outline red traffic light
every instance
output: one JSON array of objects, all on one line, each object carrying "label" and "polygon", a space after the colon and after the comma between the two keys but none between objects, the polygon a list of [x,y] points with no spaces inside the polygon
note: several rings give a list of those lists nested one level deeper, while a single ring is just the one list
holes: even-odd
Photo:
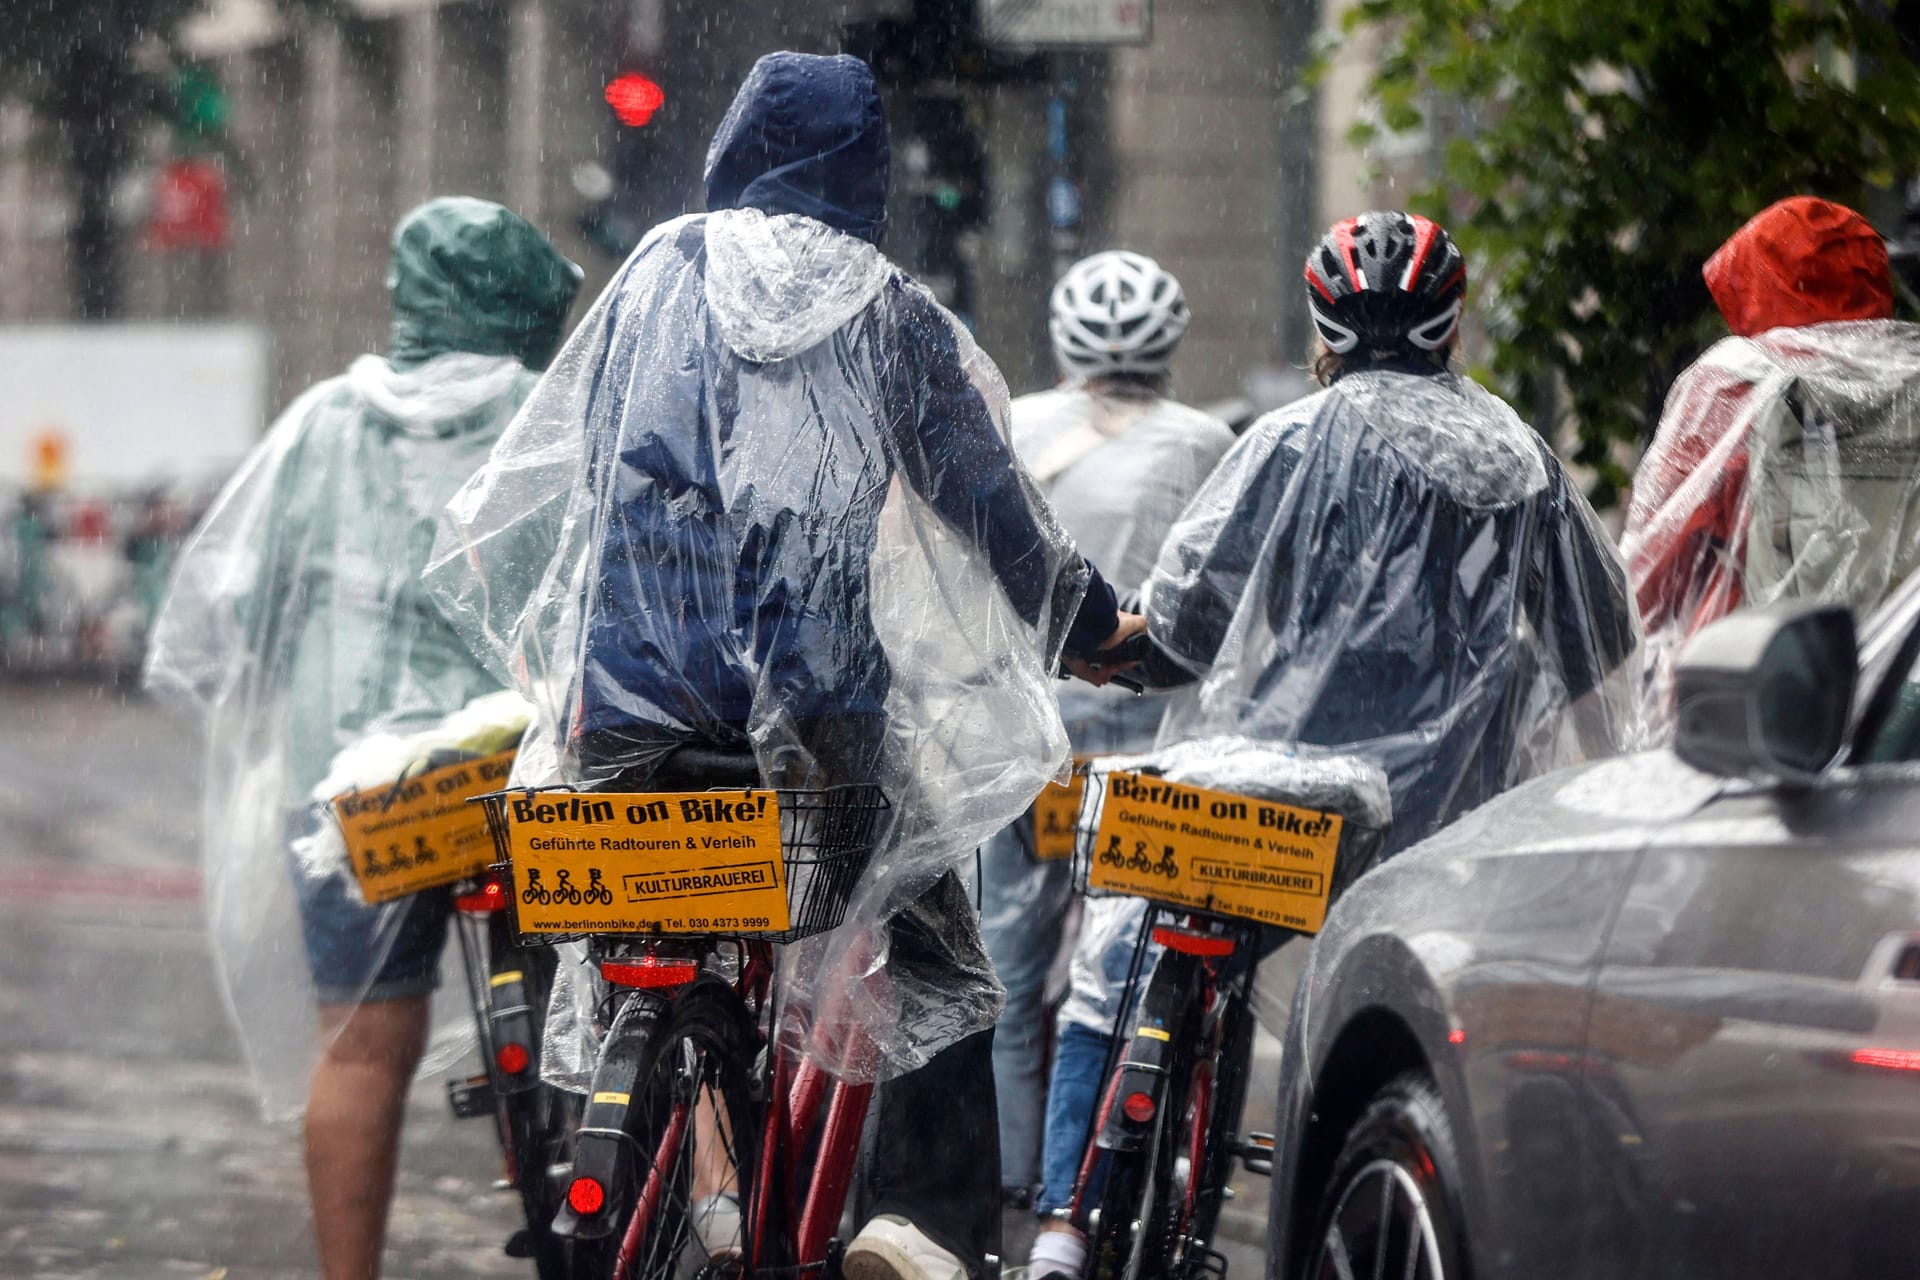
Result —
[{"label": "red traffic light", "polygon": [[634,127],[645,126],[664,103],[664,93],[659,85],[647,77],[638,73],[627,73],[616,78],[605,87],[605,98],[622,124]]}]

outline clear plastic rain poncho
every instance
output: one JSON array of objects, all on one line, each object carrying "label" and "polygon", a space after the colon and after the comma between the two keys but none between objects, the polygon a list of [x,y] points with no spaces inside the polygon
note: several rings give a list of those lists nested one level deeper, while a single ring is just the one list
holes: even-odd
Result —
[{"label": "clear plastic rain poncho", "polygon": [[1671,671],[1679,650],[1699,628],[1739,607],[1793,598],[1847,602],[1863,617],[1920,567],[1920,326],[1891,321],[1858,321],[1775,329],[1754,338],[1729,337],[1711,349],[1677,381],[1668,398],[1658,435],[1636,473],[1630,520],[1622,543],[1645,624],[1650,671],[1648,716],[1664,733],[1671,726]]},{"label": "clear plastic rain poncho", "polygon": [[[395,349],[411,352],[411,362],[368,356],[295,400],[224,489],[178,559],[169,594],[150,637],[145,679],[153,692],[196,713],[206,733],[206,784],[201,812],[206,910],[216,962],[251,1070],[270,1117],[300,1111],[318,1052],[316,1000],[351,1004],[367,992],[408,916],[412,897],[368,911],[347,887],[345,863],[321,857],[312,844],[330,820],[321,806],[341,777],[367,782],[376,756],[400,768],[423,752],[469,744],[477,754],[498,748],[500,732],[446,718],[502,688],[446,622],[419,583],[441,507],[482,462],[537,380],[524,363],[551,354],[580,276],[527,223],[480,200],[439,200],[422,207],[401,224],[394,245]],[[449,998],[439,1014],[428,1070],[464,1049],[472,1013]],[[302,902],[343,926],[342,946],[303,947]],[[452,337],[489,353],[451,348],[436,317],[458,312]]]},{"label": "clear plastic rain poncho", "polygon": [[1636,476],[1623,547],[1648,639],[1647,715],[1662,740],[1671,731],[1671,670],[1679,651],[1696,630],[1744,605],[1796,598],[1849,603],[1862,617],[1920,566],[1920,327],[1896,322],[1886,244],[1865,218],[1847,207],[1801,195],[1777,202],[1750,219],[1704,264],[1702,275],[1731,333],[1677,378]]},{"label": "clear plastic rain poncho", "polygon": [[1592,754],[1624,750],[1637,736],[1632,673],[1636,626],[1621,564],[1596,520],[1543,441],[1498,398],[1455,374],[1370,368],[1347,373],[1329,389],[1266,416],[1242,438],[1170,534],[1148,589],[1148,622],[1158,645],[1197,682],[1174,698],[1160,742],[1238,734],[1268,742],[1316,744],[1374,761],[1390,781],[1394,818],[1387,851],[1404,847],[1524,777]]},{"label": "clear plastic rain poncho", "polygon": [[[1234,442],[1232,432],[1217,418],[1164,397],[1091,384],[1052,390],[1022,397],[1013,403],[1013,445],[1082,553],[1123,593],[1140,589],[1148,579],[1165,533]],[[1076,682],[1058,689],[1063,716],[1069,726],[1125,728],[1148,717],[1157,724],[1158,701],[1145,702],[1119,686],[1096,687]],[[1147,726],[1147,740],[1117,746],[1076,744],[1076,750],[1132,749],[1150,743],[1153,725]]]},{"label": "clear plastic rain poncho", "polygon": [[[1053,665],[1089,573],[1005,443],[1006,393],[996,370],[951,317],[867,242],[809,217],[734,209],[679,219],[651,232],[582,325],[483,472],[453,501],[428,579],[448,612],[540,711],[514,780],[636,787],[679,744],[752,750],[773,786],[878,782],[894,808],[842,928],[782,951],[782,991],[797,1013],[833,992],[833,1025],[782,1024],[833,1071],[870,1079],[913,1069],[946,1044],[995,1020],[1001,999],[969,912],[942,921],[947,964],[889,965],[887,921],[934,885],[1064,770],[1068,747],[1053,700]],[[543,1067],[550,1080],[578,1087],[590,1055],[559,1042],[581,1006],[560,982]]]}]

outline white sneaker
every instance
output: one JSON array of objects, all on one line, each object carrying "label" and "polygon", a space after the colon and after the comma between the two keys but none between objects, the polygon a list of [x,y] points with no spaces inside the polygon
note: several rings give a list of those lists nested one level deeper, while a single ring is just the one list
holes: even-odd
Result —
[{"label": "white sneaker", "polygon": [[842,1270],[846,1280],[966,1280],[966,1271],[959,1258],[930,1239],[904,1217],[888,1214],[874,1217],[849,1244],[842,1261]]},{"label": "white sneaker", "polygon": [[741,1207],[733,1195],[722,1193],[704,1199],[693,1205],[692,1226],[709,1259],[720,1260],[738,1252],[741,1246]]}]

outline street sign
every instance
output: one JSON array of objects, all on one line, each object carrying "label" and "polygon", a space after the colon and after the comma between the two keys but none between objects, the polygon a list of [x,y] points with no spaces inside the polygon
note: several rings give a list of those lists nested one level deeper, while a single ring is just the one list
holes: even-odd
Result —
[{"label": "street sign", "polygon": [[1022,47],[1094,46],[1148,43],[1151,32],[1151,0],[980,0],[986,39],[993,44]]}]

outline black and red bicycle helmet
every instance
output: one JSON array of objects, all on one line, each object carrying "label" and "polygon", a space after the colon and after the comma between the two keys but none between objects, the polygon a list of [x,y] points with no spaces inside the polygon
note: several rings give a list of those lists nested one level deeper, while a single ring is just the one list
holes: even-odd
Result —
[{"label": "black and red bicycle helmet", "polygon": [[1307,258],[1304,273],[1310,310],[1318,332],[1330,352],[1372,360],[1402,357],[1443,349],[1456,334],[1466,291],[1467,273],[1463,255],[1445,230],[1427,218],[1402,212],[1372,211],[1336,223]]}]

